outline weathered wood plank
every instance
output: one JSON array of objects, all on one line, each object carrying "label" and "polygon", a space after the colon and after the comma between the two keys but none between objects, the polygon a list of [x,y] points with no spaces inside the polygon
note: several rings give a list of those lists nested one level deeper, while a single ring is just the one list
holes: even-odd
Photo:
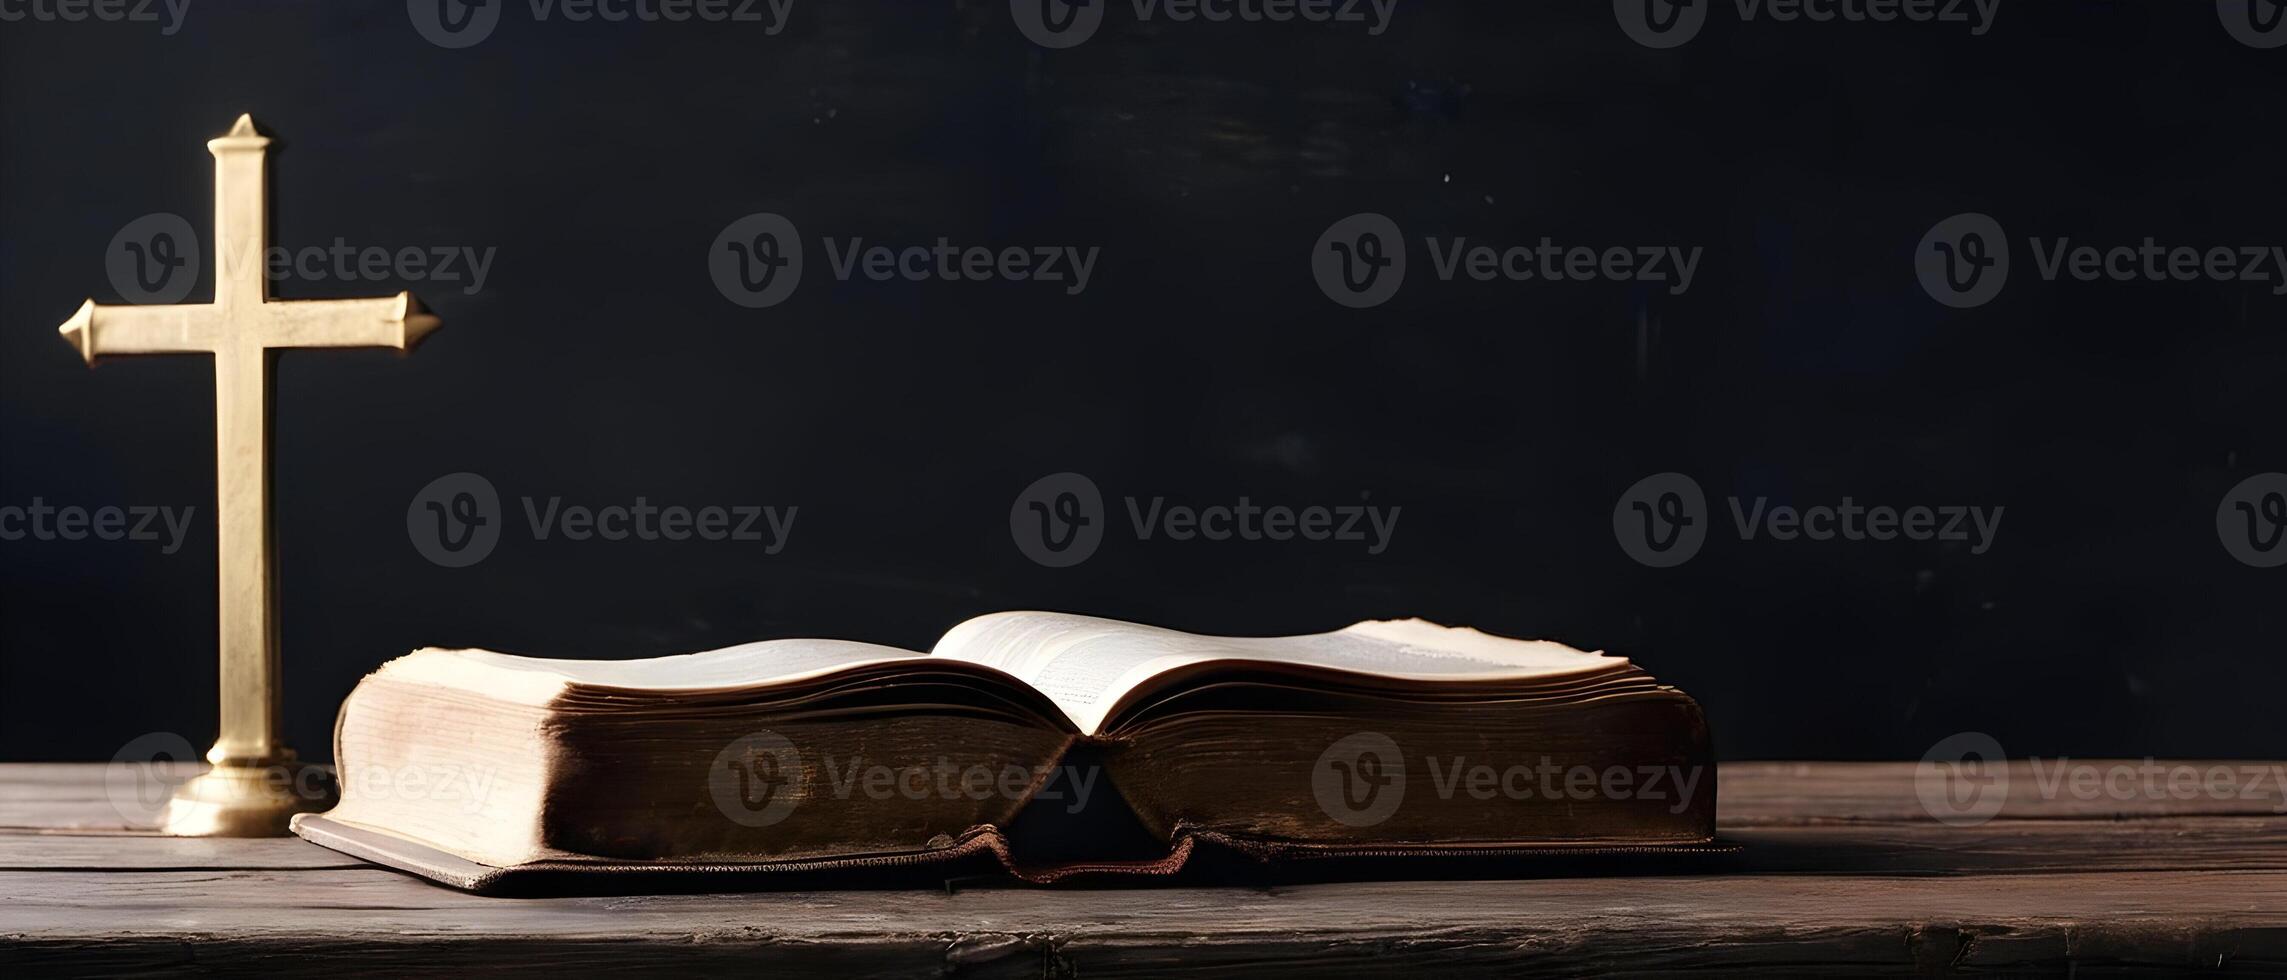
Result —
[{"label": "weathered wood plank", "polygon": [[[2287,762],[2271,760],[2072,760],[2012,760],[2007,767],[2006,801],[1996,819],[2136,819],[2166,816],[2234,815],[2279,817],[2287,814]],[[1724,827],[1796,825],[1844,821],[1923,821],[1931,819],[1917,795],[1916,764],[1891,762],[1728,762],[1719,767],[1719,824]],[[2231,781],[2227,796],[2218,797],[2203,790],[2186,792],[2184,781],[2169,782],[2177,770],[2198,781],[2220,768]],[[2101,786],[2075,785],[2073,772],[2088,770],[2100,781],[2123,768],[2127,771],[2114,788],[2134,788],[2126,797]],[[2149,793],[2138,770],[2150,764],[2165,767]]]},{"label": "weathered wood plank", "polygon": [[[1909,764],[1743,763],[1723,768],[1723,833],[1746,849],[1698,874],[1163,888],[786,891],[753,894],[481,899],[358,863],[297,840],[227,841],[0,832],[0,968],[101,972],[301,972],[476,968],[532,973],[633,969],[752,973],[761,969],[858,975],[1157,975],[1180,969],[1211,974],[1354,976],[1423,969],[1451,975],[1742,974],[1979,971],[2175,972],[2197,968],[2287,973],[2287,822],[2277,788],[2242,799],[2077,800],[2013,769],[2002,818],[1967,828],[1936,823],[1919,805]],[[0,766],[0,819],[29,813],[95,824],[122,819],[100,766]]]},{"label": "weathered wood plank", "polygon": [[172,787],[206,769],[205,764],[159,763],[30,763],[0,764],[0,832],[151,833]]},{"label": "weathered wood plank", "polygon": [[0,870],[243,870],[365,867],[367,863],[293,838],[241,840],[115,835],[0,834]]},{"label": "weathered wood plank", "polygon": [[501,937],[500,964],[550,970],[578,960],[597,969],[651,966],[844,966],[862,973],[1017,967],[1017,972],[1116,975],[1203,968],[1271,974],[1361,975],[1417,968],[1480,974],[1743,970],[2005,970],[2058,968],[2069,962],[2163,970],[2205,967],[2287,970],[2287,872],[2170,872],[2001,876],[1978,879],[1975,887],[1940,878],[1775,875],[1466,882],[1370,882],[1274,889],[975,890],[960,893],[858,892],[504,900],[473,897],[379,870],[203,873],[0,873],[0,964],[29,965],[68,954],[80,965],[127,963],[215,969],[293,953],[297,969],[386,966],[483,960],[470,937]]},{"label": "weathered wood plank", "polygon": [[[1968,874],[2156,870],[2287,870],[2287,818],[2215,817],[2112,821],[2001,820],[1976,828],[1953,828],[1926,822],[1886,824],[1864,822],[1798,827],[1748,827],[1725,830],[1726,839],[1744,845],[1741,854],[1709,865],[1710,871],[1913,874]],[[295,839],[215,840],[138,836],[0,835],[0,870],[244,870],[363,867],[363,862]]]},{"label": "weathered wood plank", "polygon": [[1742,846],[1740,854],[1719,864],[1717,871],[1781,872],[1861,875],[1979,875],[2077,872],[2287,870],[2287,819],[2264,817],[2206,817],[2103,822],[2093,821],[1998,820],[1978,827],[1949,827],[1930,823],[1850,824],[1735,828],[1724,830],[1724,839]]},{"label": "weathered wood plank", "polygon": [[156,774],[181,779],[205,771],[204,763],[155,761],[135,763],[63,762],[0,763],[0,801],[29,798],[100,800],[107,766],[123,766],[147,769]]}]

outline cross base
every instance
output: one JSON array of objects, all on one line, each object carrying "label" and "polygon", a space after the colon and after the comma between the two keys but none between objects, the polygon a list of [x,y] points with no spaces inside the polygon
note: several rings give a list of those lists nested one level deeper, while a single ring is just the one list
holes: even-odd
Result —
[{"label": "cross base", "polygon": [[160,816],[160,830],[164,835],[191,837],[269,837],[289,834],[288,822],[295,813],[325,811],[338,801],[338,790],[330,768],[300,763],[288,749],[281,760],[268,763],[225,761],[177,786]]}]

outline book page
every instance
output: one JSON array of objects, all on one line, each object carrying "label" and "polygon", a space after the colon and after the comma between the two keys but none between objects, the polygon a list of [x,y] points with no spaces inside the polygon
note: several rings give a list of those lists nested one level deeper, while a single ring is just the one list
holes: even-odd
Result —
[{"label": "book page", "polygon": [[1207,636],[1099,618],[1046,612],[1007,612],[970,619],[946,633],[931,654],[997,668],[1028,683],[1055,701],[1084,732],[1093,733],[1123,696],[1155,676],[1189,665],[1218,661],[1247,661],[1310,666],[1389,678],[1435,681],[1504,680],[1550,677],[1623,665],[1626,659],[1577,650],[1554,642],[1517,640],[1415,620],[1362,622],[1330,633],[1283,637],[1229,637]]},{"label": "book page", "polygon": [[570,685],[653,691],[714,691],[794,681],[862,664],[922,658],[922,654],[898,648],[851,641],[816,639],[786,639],[753,642],[706,652],[631,660],[578,660],[531,658],[475,649],[424,649],[386,663],[377,673],[388,678],[480,690],[493,697],[528,703],[544,703]]}]

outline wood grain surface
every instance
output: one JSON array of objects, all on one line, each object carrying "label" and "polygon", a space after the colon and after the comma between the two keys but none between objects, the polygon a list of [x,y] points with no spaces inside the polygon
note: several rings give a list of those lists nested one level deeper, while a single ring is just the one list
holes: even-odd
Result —
[{"label": "wood grain surface", "polygon": [[1743,846],[1738,855],[1682,871],[1663,869],[1469,870],[1474,877],[1444,880],[1250,881],[1242,884],[1040,889],[985,882],[946,887],[534,898],[475,898],[293,840],[215,841],[139,836],[105,794],[102,766],[0,766],[0,839],[0,970],[71,974],[495,970],[518,973],[650,971],[908,976],[1155,976],[1178,970],[1249,976],[1713,974],[1961,973],[2287,973],[2287,800],[2275,785],[2253,787],[2244,799],[2080,799],[2013,771],[2001,815],[1977,826],[1945,826],[1922,813],[1909,764],[1744,763],[1723,768],[1723,837]]}]

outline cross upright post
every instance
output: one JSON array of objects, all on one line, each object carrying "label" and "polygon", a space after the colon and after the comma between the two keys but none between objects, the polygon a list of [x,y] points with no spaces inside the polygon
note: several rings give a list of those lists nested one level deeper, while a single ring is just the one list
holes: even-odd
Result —
[{"label": "cross upright post", "polygon": [[331,783],[298,762],[281,737],[277,581],[271,523],[269,460],[273,367],[280,348],[385,347],[408,351],[441,322],[408,293],[376,299],[276,301],[267,296],[265,159],[269,142],[243,114],[228,133],[207,143],[215,161],[214,296],[208,304],[102,306],[89,300],[59,330],[90,365],[111,356],[163,353],[211,353],[215,371],[220,705],[218,738],[207,754],[210,770],[178,787],[161,820],[164,832],[193,836],[266,836],[284,834],[291,813],[331,806]]}]

